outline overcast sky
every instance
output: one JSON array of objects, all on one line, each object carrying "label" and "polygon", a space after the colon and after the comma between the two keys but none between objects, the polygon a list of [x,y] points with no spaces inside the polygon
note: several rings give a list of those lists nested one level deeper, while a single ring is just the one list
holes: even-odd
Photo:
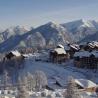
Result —
[{"label": "overcast sky", "polygon": [[26,27],[33,26],[35,27],[46,23],[50,21],[53,21],[57,23],[65,23],[74,20],[83,19],[90,20],[90,19],[94,20],[98,20],[98,0],[0,0],[0,28],[6,28],[11,26],[22,25]]}]

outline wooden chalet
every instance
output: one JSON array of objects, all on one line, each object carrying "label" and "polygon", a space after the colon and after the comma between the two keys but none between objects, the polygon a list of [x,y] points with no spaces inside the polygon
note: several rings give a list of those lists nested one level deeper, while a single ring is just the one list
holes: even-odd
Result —
[{"label": "wooden chalet", "polygon": [[69,53],[70,58],[74,58],[73,57],[76,51],[77,53],[80,49],[79,45],[77,44],[67,44],[69,45],[65,45],[65,47],[64,47],[67,53],[68,55]]},{"label": "wooden chalet", "polygon": [[63,46],[62,45],[58,45],[57,48],[54,49],[50,51],[50,61],[56,63],[61,63],[66,61],[67,57],[66,51],[65,50]]},{"label": "wooden chalet", "polygon": [[3,61],[5,65],[8,65],[12,67],[23,67],[21,66],[20,66],[23,61],[24,57],[20,52],[16,51],[12,51],[8,53],[7,53],[4,58]]},{"label": "wooden chalet", "polygon": [[91,51],[93,52],[85,51],[79,51],[81,52],[76,52],[74,55],[74,65],[77,67],[86,68],[93,69],[97,69],[98,65],[98,51]]},{"label": "wooden chalet", "polygon": [[98,51],[98,42],[96,41],[91,41],[93,42],[88,42],[83,45],[84,44],[80,44],[80,46],[81,50],[90,51],[94,51],[94,50]]},{"label": "wooden chalet", "polygon": [[8,53],[5,55],[5,58],[9,60],[15,58],[21,58],[19,57],[23,58],[23,56],[20,52],[16,51],[12,51]]}]

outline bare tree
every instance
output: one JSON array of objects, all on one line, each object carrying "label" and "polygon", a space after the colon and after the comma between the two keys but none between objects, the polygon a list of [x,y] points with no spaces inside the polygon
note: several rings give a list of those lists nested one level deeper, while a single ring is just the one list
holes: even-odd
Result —
[{"label": "bare tree", "polygon": [[35,88],[36,83],[34,78],[32,74],[28,72],[27,75],[28,86],[28,90],[31,91]]},{"label": "bare tree", "polygon": [[76,85],[75,81],[73,77],[69,77],[68,82],[66,93],[65,98],[81,98],[80,94]]},{"label": "bare tree", "polygon": [[12,85],[11,80],[11,79],[7,71],[5,70],[4,70],[1,81],[1,83],[4,87],[4,89],[7,89]]},{"label": "bare tree", "polygon": [[28,98],[28,96],[29,96],[25,87],[26,86],[21,86],[21,88],[18,88],[18,93],[17,98]]},{"label": "bare tree", "polygon": [[[20,77],[18,79],[18,84],[17,82],[18,86],[17,88],[18,90],[17,98],[28,98],[29,95],[27,91],[26,86]],[[25,80],[25,82],[26,82],[26,81]]]},{"label": "bare tree", "polygon": [[36,71],[34,76],[36,83],[36,88],[37,90],[41,90],[43,88],[47,86],[45,85],[49,84],[47,82],[47,78],[44,72],[42,71]]}]

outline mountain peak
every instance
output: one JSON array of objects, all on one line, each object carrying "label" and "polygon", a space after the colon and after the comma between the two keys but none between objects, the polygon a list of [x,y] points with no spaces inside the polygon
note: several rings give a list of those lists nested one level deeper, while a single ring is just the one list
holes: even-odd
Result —
[{"label": "mountain peak", "polygon": [[51,21],[46,24],[48,25],[56,24],[56,23]]},{"label": "mountain peak", "polygon": [[98,22],[94,20],[83,20],[83,25],[81,26],[87,27],[91,27],[97,29],[98,29]]}]

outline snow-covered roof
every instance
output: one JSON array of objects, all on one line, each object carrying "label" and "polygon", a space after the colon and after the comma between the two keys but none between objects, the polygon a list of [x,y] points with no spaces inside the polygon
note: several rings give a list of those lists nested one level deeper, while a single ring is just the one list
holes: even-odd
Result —
[{"label": "snow-covered roof", "polygon": [[19,56],[21,56],[21,53],[16,50],[15,51],[11,51],[12,54],[18,57]]},{"label": "snow-covered roof", "polygon": [[85,79],[75,79],[75,82],[79,85],[84,88],[92,87],[96,87],[97,85],[93,82],[89,80]]},{"label": "snow-covered roof", "polygon": [[64,46],[60,44],[58,44],[57,47],[65,49],[64,48]]},{"label": "snow-covered roof", "polygon": [[55,52],[58,54],[66,54],[66,50],[65,52],[64,48],[55,48],[54,51]]},{"label": "snow-covered roof", "polygon": [[79,50],[80,49],[79,45],[75,44],[71,44],[70,47],[76,49],[74,50]]},{"label": "snow-covered roof", "polygon": [[90,43],[88,43],[88,45],[89,47],[94,48],[96,46],[94,44]]},{"label": "snow-covered roof", "polygon": [[91,41],[93,42],[89,42],[88,45],[89,46],[93,48],[96,47],[98,47],[98,42],[96,41]]}]

